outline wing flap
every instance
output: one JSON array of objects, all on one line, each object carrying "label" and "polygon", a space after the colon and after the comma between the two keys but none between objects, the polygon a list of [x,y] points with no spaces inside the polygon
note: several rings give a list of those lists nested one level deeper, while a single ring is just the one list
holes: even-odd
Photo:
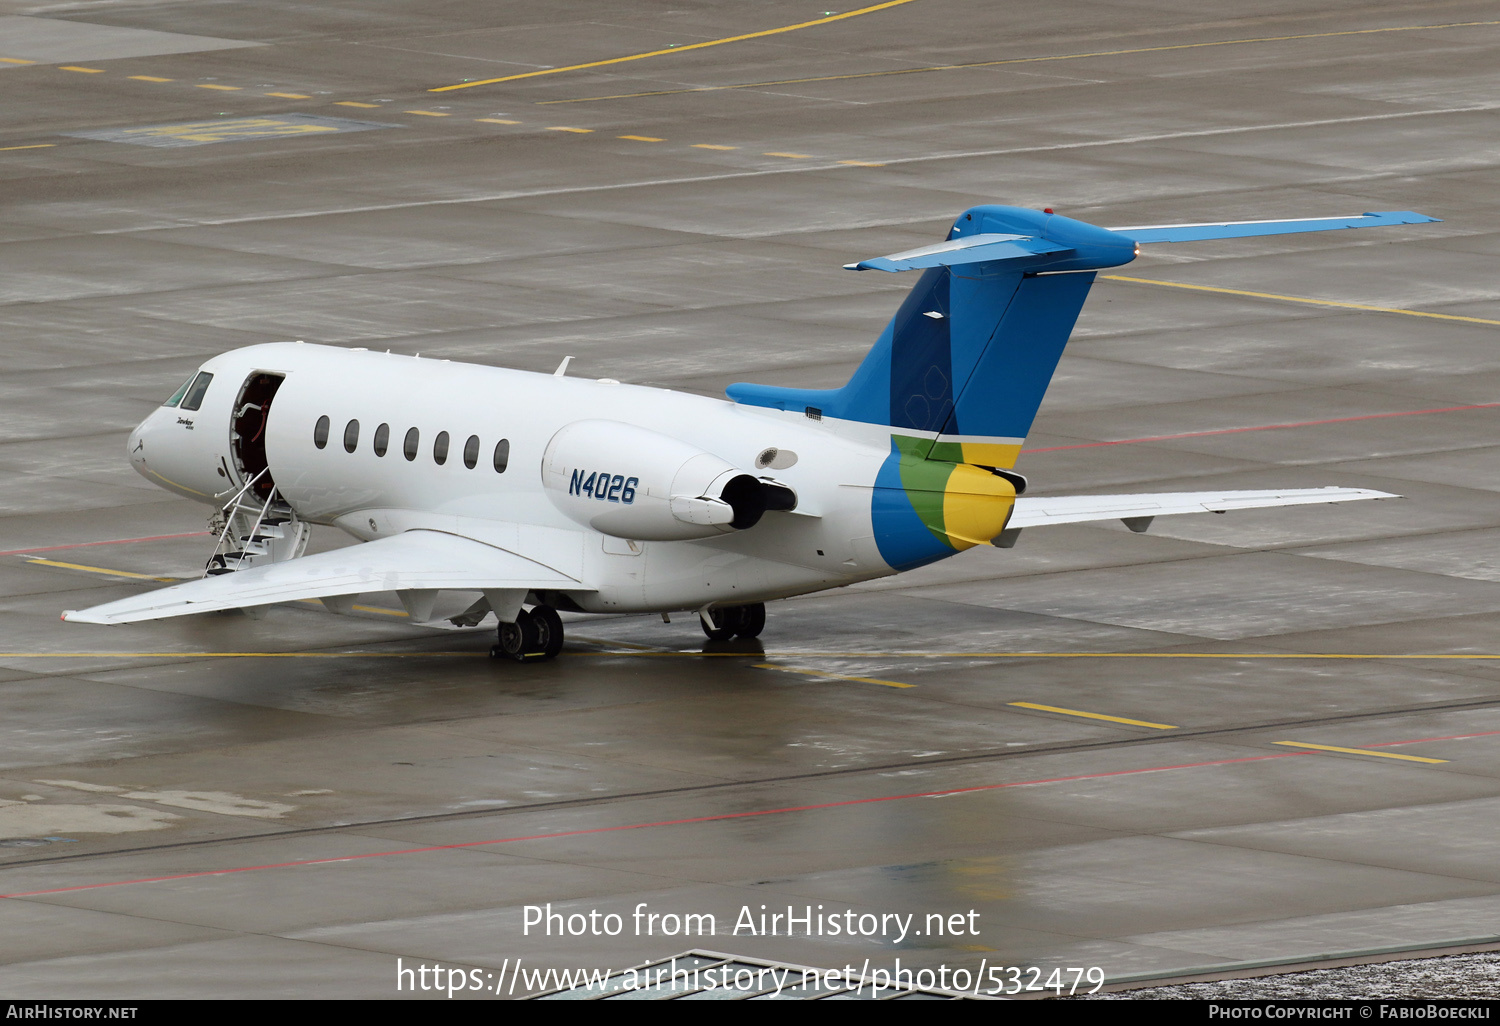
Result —
[{"label": "wing flap", "polygon": [[87,609],[65,612],[64,620],[89,623],[118,624],[291,601],[386,591],[517,589],[584,590],[578,580],[517,553],[458,536],[427,530],[418,530],[346,548],[167,587]]},{"label": "wing flap", "polygon": [[1388,493],[1367,489],[1327,487],[1312,489],[1255,490],[1086,496],[1024,497],[1016,499],[1014,512],[1007,526],[1008,531],[1050,524],[1062,524],[1183,514],[1389,498],[1399,497]]}]

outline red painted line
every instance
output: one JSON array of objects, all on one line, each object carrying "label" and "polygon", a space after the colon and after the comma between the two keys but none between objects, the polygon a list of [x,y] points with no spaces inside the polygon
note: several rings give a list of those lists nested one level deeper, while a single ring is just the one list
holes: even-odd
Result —
[{"label": "red painted line", "polygon": [[[702,823],[828,809],[919,798],[938,798],[978,792],[1196,768],[1201,768],[1324,754],[1316,751],[1293,751],[1256,756],[1134,769],[922,792],[780,808],[538,834],[335,857],[236,867],[157,877],[113,881],[0,895],[0,899],[14,899],[130,885],[172,881],[294,867],[335,864],[367,859],[465,849],[512,843]],[[1362,745],[1367,748],[1388,747],[1430,742],[1500,736],[1500,730],[1476,733],[1422,738]]]},{"label": "red painted line", "polygon": [[12,899],[121,886],[181,880],[275,869],[332,864],[367,859],[455,850],[503,844],[682,825],[828,809],[918,798],[932,798],[994,790],[1158,772],[1297,757],[1316,754],[1308,750],[1212,761],[1142,768],[1082,775],[948,789],[936,791],[858,799],[812,805],[720,814],[690,818],[584,829],[326,858],[227,868],[157,877],[113,881],[0,895]]},{"label": "red painted line", "polygon": [[0,551],[0,556],[4,556],[64,550],[74,548],[145,542],[203,536],[208,535],[209,531],[198,531],[185,533],[135,538],[77,543],[34,548],[28,548]]},{"label": "red painted line", "polygon": [[1022,450],[1023,453],[1036,453],[1183,439],[1227,434],[1304,427],[1378,419],[1463,411],[1499,407],[1500,402],[1410,411],[1393,412],[1325,419],[1193,432],[1089,443],[1028,449]]}]

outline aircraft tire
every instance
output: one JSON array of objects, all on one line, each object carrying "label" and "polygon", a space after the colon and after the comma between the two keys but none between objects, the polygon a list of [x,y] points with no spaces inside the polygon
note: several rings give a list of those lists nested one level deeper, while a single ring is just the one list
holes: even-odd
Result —
[{"label": "aircraft tire", "polygon": [[501,623],[498,628],[498,643],[495,649],[500,655],[518,662],[539,661],[543,655],[540,645],[539,633],[531,613],[521,610],[518,614],[515,623]]},{"label": "aircraft tire", "polygon": [[543,655],[536,661],[544,661],[554,659],[562,650],[564,638],[564,629],[558,613],[551,606],[539,605],[530,610],[532,625],[537,637],[537,645]]},{"label": "aircraft tire", "polygon": [[739,607],[726,607],[709,610],[700,617],[700,623],[706,637],[711,641],[726,641],[735,636],[738,619]]},{"label": "aircraft tire", "polygon": [[757,638],[764,629],[766,616],[764,603],[753,603],[736,608],[739,615],[736,619],[735,630],[736,637],[750,639]]}]

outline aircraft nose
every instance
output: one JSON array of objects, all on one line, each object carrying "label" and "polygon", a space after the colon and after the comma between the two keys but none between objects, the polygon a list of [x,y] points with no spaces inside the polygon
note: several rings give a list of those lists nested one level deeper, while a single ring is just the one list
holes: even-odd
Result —
[{"label": "aircraft nose", "polygon": [[139,470],[145,464],[148,438],[151,434],[152,423],[155,416],[154,412],[153,415],[145,419],[132,430],[127,441],[127,451],[130,462]]}]

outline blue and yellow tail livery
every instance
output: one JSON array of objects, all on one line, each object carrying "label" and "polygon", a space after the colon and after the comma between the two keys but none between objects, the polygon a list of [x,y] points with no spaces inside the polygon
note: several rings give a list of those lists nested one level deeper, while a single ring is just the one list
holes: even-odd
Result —
[{"label": "blue and yellow tail livery", "polygon": [[849,382],[839,389],[812,390],[739,383],[726,389],[730,398],[739,403],[890,427],[892,448],[873,489],[872,515],[881,555],[892,568],[909,569],[992,539],[1003,530],[1014,503],[1016,475],[1000,472],[1013,467],[1098,270],[1131,262],[1142,243],[1181,242],[1435,221],[1415,212],[1369,213],[1350,217],[1103,228],[1044,211],[988,205],[963,212],[942,243],[847,265],[851,270],[922,271],[922,275]]}]

